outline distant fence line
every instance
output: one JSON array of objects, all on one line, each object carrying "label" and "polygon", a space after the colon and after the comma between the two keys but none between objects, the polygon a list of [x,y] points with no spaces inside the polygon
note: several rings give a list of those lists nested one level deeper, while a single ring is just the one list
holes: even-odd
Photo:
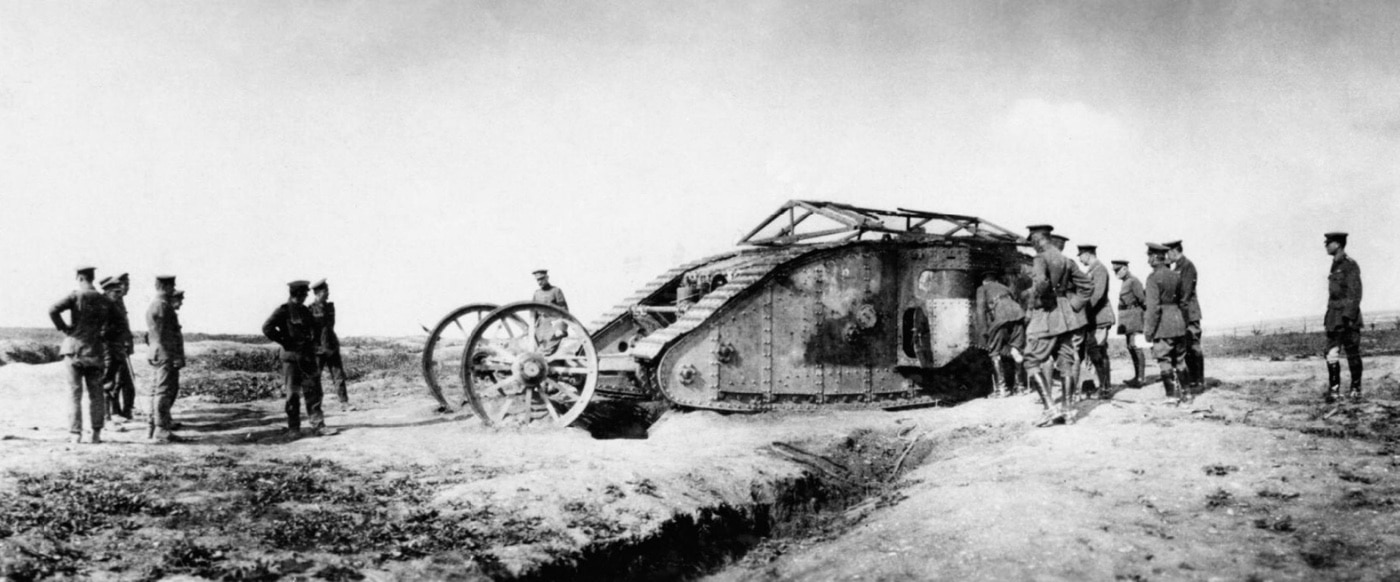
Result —
[{"label": "distant fence line", "polygon": [[[1292,321],[1270,321],[1227,328],[1207,328],[1204,333],[1208,335],[1233,336],[1243,336],[1276,335],[1280,334],[1320,332],[1324,331],[1322,317],[1315,318],[1302,318]],[[1366,331],[1391,330],[1400,330],[1400,316],[1390,315],[1383,318],[1364,318]]]}]

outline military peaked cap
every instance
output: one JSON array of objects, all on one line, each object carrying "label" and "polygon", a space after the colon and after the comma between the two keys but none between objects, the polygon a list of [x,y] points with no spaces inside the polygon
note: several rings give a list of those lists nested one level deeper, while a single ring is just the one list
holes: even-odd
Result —
[{"label": "military peaked cap", "polygon": [[78,274],[86,274],[91,276],[95,274],[96,267],[89,265],[84,264],[76,266],[74,271]]},{"label": "military peaked cap", "polygon": [[1175,240],[1173,241],[1169,241],[1162,244],[1165,248],[1169,249],[1182,250],[1182,240]]},{"label": "military peaked cap", "polygon": [[178,299],[183,299],[185,295],[185,290],[175,290],[170,296],[171,298]]},{"label": "military peaked cap", "polygon": [[311,289],[319,289],[328,287],[327,281],[323,278],[311,284]]},{"label": "military peaked cap", "polygon": [[123,272],[117,276],[116,275],[116,280],[123,282],[125,282],[129,281],[129,278],[128,273]]},{"label": "military peaked cap", "polygon": [[1169,250],[1167,246],[1161,244],[1148,242],[1147,245],[1149,254],[1165,254]]},{"label": "military peaked cap", "polygon": [[1068,237],[1057,233],[1050,233],[1049,236],[1053,239],[1063,242],[1070,240]]},{"label": "military peaked cap", "polygon": [[1096,253],[1097,245],[1091,244],[1080,244],[1076,246],[1080,252],[1086,252]]},{"label": "military peaked cap", "polygon": [[310,282],[303,280],[295,280],[288,283],[287,284],[291,291],[295,291],[299,289],[309,289],[310,285]]},{"label": "military peaked cap", "polygon": [[1337,242],[1344,245],[1347,244],[1348,233],[1344,232],[1331,232],[1324,234],[1325,242]]},{"label": "military peaked cap", "polygon": [[168,284],[173,285],[175,284],[176,276],[172,275],[159,275],[155,277],[158,284]]},{"label": "military peaked cap", "polygon": [[536,276],[546,275],[548,274],[547,270],[543,269],[539,269],[532,272],[532,274]]},{"label": "military peaked cap", "polygon": [[1031,225],[1027,227],[1028,231],[1033,234],[1037,232],[1043,232],[1047,234],[1053,231],[1054,227],[1048,224],[1039,224],[1037,225]]},{"label": "military peaked cap", "polygon": [[1116,265],[1120,265],[1125,266],[1129,264],[1129,261],[1120,259],[1116,259],[1111,261],[1111,264]]},{"label": "military peaked cap", "polygon": [[100,288],[104,290],[120,287],[122,283],[120,280],[110,277],[104,277],[99,283]]}]

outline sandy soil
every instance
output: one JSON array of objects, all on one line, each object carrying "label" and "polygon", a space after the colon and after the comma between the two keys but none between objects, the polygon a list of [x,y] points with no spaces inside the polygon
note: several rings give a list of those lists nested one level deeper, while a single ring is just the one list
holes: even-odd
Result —
[{"label": "sandy soil", "polygon": [[[436,519],[485,520],[470,551],[420,556],[256,544],[206,523],[197,528],[169,518],[129,522],[125,534],[55,541],[79,555],[80,569],[62,575],[78,578],[152,579],[181,572],[148,564],[165,560],[157,550],[134,543],[126,556],[97,549],[130,540],[179,536],[220,551],[214,561],[299,560],[309,564],[282,571],[292,577],[347,571],[372,579],[601,577],[610,552],[678,552],[669,569],[652,566],[642,578],[842,580],[1163,580],[1231,580],[1400,579],[1400,538],[1397,428],[1400,358],[1370,359],[1369,404],[1326,408],[1317,403],[1320,361],[1210,360],[1211,375],[1222,383],[1185,408],[1162,405],[1160,386],[1121,391],[1112,402],[1087,404],[1075,425],[1032,429],[1039,407],[1030,397],[974,401],[954,408],[796,415],[723,416],[705,412],[667,413],[644,440],[594,440],[581,430],[491,430],[465,415],[438,415],[419,385],[380,377],[351,386],[353,410],[328,402],[328,423],[344,431],[333,437],[285,439],[279,402],[219,405],[191,398],[177,403],[176,414],[194,443],[150,445],[143,424],[105,433],[106,445],[68,444],[63,420],[64,382],[60,364],[0,366],[0,436],[0,493],[14,490],[19,477],[81,467],[113,467],[127,475],[230,458],[248,466],[302,458],[330,460],[354,471],[350,480],[410,483],[432,493],[422,504],[442,510]],[[195,494],[211,485],[197,474],[182,476],[174,502],[191,510],[218,505],[218,495]],[[727,546],[730,554],[746,551],[760,537],[767,537],[742,559],[715,570],[715,555],[695,557],[676,545]],[[278,520],[307,509],[290,501],[279,506]],[[256,530],[260,513],[239,509],[238,518]],[[828,517],[811,522],[796,514],[806,511]],[[0,549],[0,564],[18,554]],[[696,531],[677,535],[681,521]],[[639,544],[659,539],[662,550]]]}]

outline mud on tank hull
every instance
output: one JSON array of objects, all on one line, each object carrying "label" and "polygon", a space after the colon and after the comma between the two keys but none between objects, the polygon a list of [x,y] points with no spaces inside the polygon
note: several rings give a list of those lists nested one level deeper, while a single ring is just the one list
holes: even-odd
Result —
[{"label": "mud on tank hull", "polygon": [[[889,408],[951,402],[986,394],[992,385],[985,352],[972,346],[972,309],[980,271],[1028,260],[1011,245],[950,242],[863,241],[852,243],[792,246],[733,253],[686,265],[655,282],[653,291],[681,288],[683,275],[722,274],[723,282],[664,327],[645,331],[644,326],[616,325],[627,316],[614,320],[595,337],[606,347],[625,332],[647,334],[619,347],[637,361],[635,382],[684,407],[734,411],[828,408]],[[621,382],[608,384],[627,393]]]}]

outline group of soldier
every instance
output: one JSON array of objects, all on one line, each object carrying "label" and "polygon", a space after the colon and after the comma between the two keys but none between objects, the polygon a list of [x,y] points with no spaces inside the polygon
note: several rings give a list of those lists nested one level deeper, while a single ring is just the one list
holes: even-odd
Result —
[{"label": "group of soldier", "polygon": [[[76,269],[77,288],[53,305],[49,313],[54,326],[65,336],[59,351],[65,361],[70,391],[69,428],[71,442],[83,442],[83,394],[87,392],[90,429],[88,443],[101,443],[103,427],[114,415],[128,422],[134,418],[135,391],[130,356],[134,354],[134,341],[124,300],[130,289],[129,277],[125,273],[94,283],[96,268],[82,265]],[[335,434],[325,426],[321,405],[321,374],[329,372],[342,405],[349,402],[336,332],[334,304],[329,301],[329,285],[323,280],[313,285],[305,281],[292,281],[288,303],[278,306],[263,326],[264,335],[280,345],[289,433],[300,435],[300,399],[304,397],[313,435]],[[176,288],[175,275],[162,275],[155,277],[156,296],[146,313],[148,361],[153,371],[148,437],[163,444],[182,441],[171,412],[180,387],[180,370],[185,367],[184,340],[177,311],[183,306],[184,291]],[[316,299],[309,308],[303,304],[310,290],[316,290]]]},{"label": "group of soldier", "polygon": [[[1204,355],[1201,344],[1201,309],[1197,295],[1198,269],[1183,253],[1182,241],[1147,243],[1147,263],[1151,270],[1145,285],[1132,274],[1127,260],[1111,260],[1114,275],[1121,280],[1116,317],[1108,298],[1109,275],[1092,244],[1078,244],[1078,258],[1084,269],[1062,253],[1068,238],[1055,234],[1051,225],[1029,226],[1029,240],[1037,254],[1029,264],[1016,263],[1004,271],[987,271],[976,294],[974,325],[981,343],[992,357],[996,395],[1015,394],[1018,378],[1039,395],[1046,411],[1038,422],[1039,426],[1074,422],[1076,393],[1080,388],[1080,371],[1086,361],[1096,372],[1095,396],[1109,400],[1113,395],[1107,343],[1116,319],[1118,334],[1123,335],[1134,369],[1134,377],[1123,384],[1129,388],[1146,384],[1144,350],[1150,348],[1169,404],[1187,403],[1205,386]],[[1324,235],[1326,251],[1333,256],[1326,317],[1328,382],[1325,398],[1330,404],[1340,398],[1340,354],[1345,351],[1351,374],[1350,398],[1360,399],[1362,366],[1359,349],[1361,285],[1359,267],[1345,252],[1348,234],[1335,231]],[[1059,398],[1054,394],[1055,379],[1060,381]]]}]

